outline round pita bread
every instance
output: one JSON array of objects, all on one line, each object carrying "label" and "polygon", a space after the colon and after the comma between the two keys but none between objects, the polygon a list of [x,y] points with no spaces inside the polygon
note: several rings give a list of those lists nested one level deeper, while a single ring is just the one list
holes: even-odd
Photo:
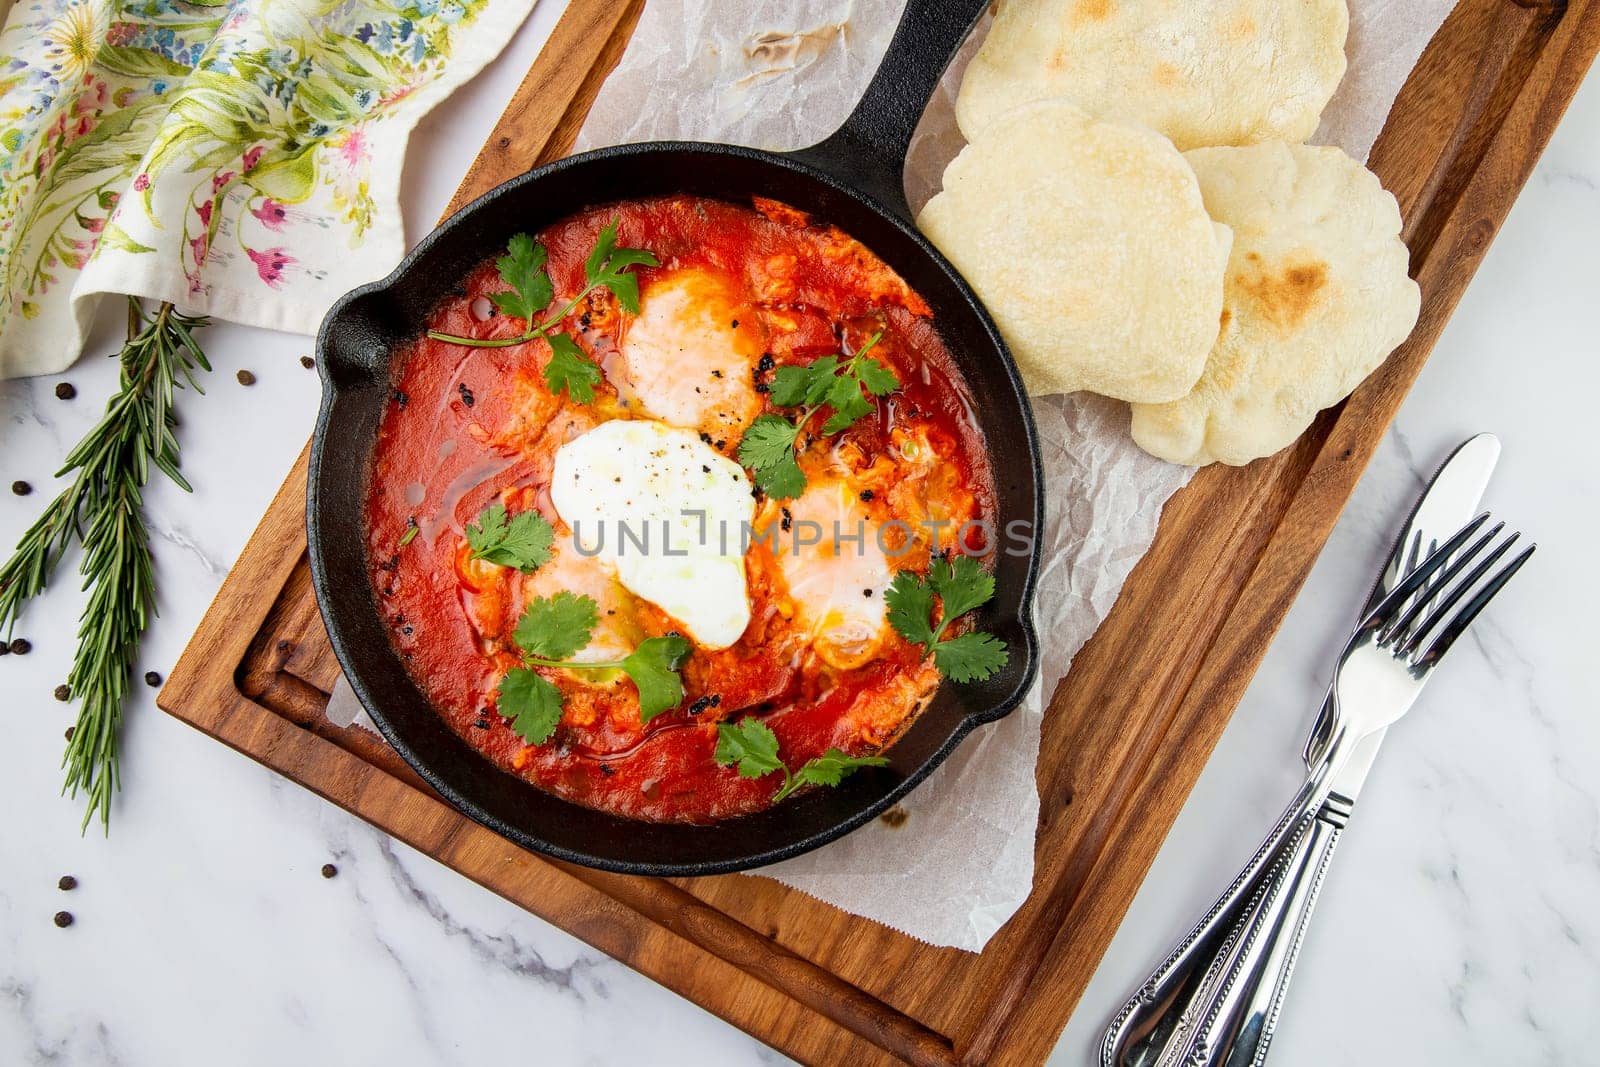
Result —
[{"label": "round pita bread", "polygon": [[969,141],[1005,111],[1028,101],[1065,96],[1097,115],[1136,120],[1163,132],[1182,149],[1219,145],[1243,145],[1271,140],[1302,141],[1310,136],[1346,69],[1345,45],[1349,21],[1346,0],[1003,0],[990,33],[965,74],[956,105],[958,123]]},{"label": "round pita bread", "polygon": [[1401,219],[1397,204],[1372,173],[1337,148],[1266,144],[1242,148],[1208,148],[1188,153],[1212,216],[1234,229],[1234,243],[1227,271],[1222,331],[1201,378],[1190,395],[1171,403],[1133,406],[1132,434],[1139,446],[1161,458],[1193,466],[1216,461],[1239,466],[1284,448],[1303,432],[1320,410],[1341,401],[1409,335],[1419,316],[1420,290],[1408,275],[1409,252],[1400,239]]},{"label": "round pita bread", "polygon": [[1194,173],[1168,140],[1142,126],[1101,121],[1066,101],[1037,102],[1009,112],[964,149],[944,172],[944,189],[927,204],[918,220],[922,229],[966,277],[992,313],[1034,395],[1087,390],[1122,399],[1155,402],[1183,397],[1196,381],[1217,335],[1230,234],[1207,216]]}]

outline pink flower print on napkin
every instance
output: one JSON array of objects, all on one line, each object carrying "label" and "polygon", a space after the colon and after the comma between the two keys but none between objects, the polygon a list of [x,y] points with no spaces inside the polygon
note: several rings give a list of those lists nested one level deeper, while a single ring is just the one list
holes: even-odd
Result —
[{"label": "pink flower print on napkin", "polygon": [[265,198],[261,204],[251,210],[251,214],[268,229],[277,232],[281,231],[287,219],[287,209],[281,204],[270,198]]},{"label": "pink flower print on napkin", "polygon": [[262,281],[272,288],[280,287],[284,269],[297,261],[286,253],[285,248],[275,247],[262,251],[246,249],[247,254],[254,263]]}]

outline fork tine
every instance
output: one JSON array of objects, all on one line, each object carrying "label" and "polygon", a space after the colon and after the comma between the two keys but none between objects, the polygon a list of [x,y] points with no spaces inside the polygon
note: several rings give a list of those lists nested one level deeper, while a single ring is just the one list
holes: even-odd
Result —
[{"label": "fork tine", "polygon": [[1445,626],[1424,654],[1413,662],[1413,669],[1428,670],[1443,657],[1479,614],[1535,552],[1537,545],[1529,545],[1509,563],[1500,569],[1460,610]]},{"label": "fork tine", "polygon": [[[1504,521],[1496,524],[1456,559],[1450,561],[1440,573],[1420,590],[1398,618],[1383,630],[1378,639],[1382,645],[1414,633],[1410,628],[1435,598],[1505,527]],[[1475,581],[1504,550],[1504,546],[1478,567],[1471,581]],[[1436,621],[1440,613],[1436,611],[1428,617],[1430,622]]]},{"label": "fork tine", "polygon": [[[1470,592],[1520,537],[1519,531],[1513,533],[1482,558],[1467,576],[1453,586],[1417,626],[1400,636],[1404,638],[1396,654],[1410,655],[1419,649],[1435,627],[1449,615],[1459,601]],[[1490,538],[1498,534],[1505,524],[1501,523],[1485,537]],[[1446,570],[1450,576],[1463,568],[1459,565]]]},{"label": "fork tine", "polygon": [[1364,620],[1360,629],[1366,631],[1381,627],[1392,619],[1411,596],[1424,586],[1430,577],[1446,564],[1448,560],[1489,518],[1487,511],[1471,521],[1436,550],[1428,555],[1421,564],[1405,575]]}]

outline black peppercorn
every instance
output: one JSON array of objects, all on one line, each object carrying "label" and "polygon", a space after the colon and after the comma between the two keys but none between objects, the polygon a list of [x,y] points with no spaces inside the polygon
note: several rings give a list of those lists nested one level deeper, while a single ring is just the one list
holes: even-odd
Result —
[{"label": "black peppercorn", "polygon": [[314,369],[315,363],[313,357],[308,355],[300,357],[300,362],[303,367],[307,369]]},{"label": "black peppercorn", "polygon": [[58,882],[58,888],[63,891],[71,891],[77,887],[77,879],[71,875],[63,875]]},{"label": "black peppercorn", "polygon": [[29,653],[32,648],[31,642],[23,638],[16,638],[9,643],[9,653],[16,655],[24,655]]},{"label": "black peppercorn", "polygon": [[162,682],[162,676],[158,673],[154,671],[148,671],[144,676],[144,680],[147,685],[153,688],[159,687]]},{"label": "black peppercorn", "polygon": [[76,389],[70,382],[62,382],[57,384],[54,391],[57,398],[63,400],[70,400],[76,397]]},{"label": "black peppercorn", "polygon": [[253,386],[256,382],[256,377],[251,371],[242,369],[236,373],[236,378],[241,385],[246,386]]},{"label": "black peppercorn", "polygon": [[71,692],[69,686],[62,684],[54,688],[54,696],[56,700],[63,702],[70,700]]},{"label": "black peppercorn", "polygon": [[74,921],[74,917],[70,912],[64,911],[58,911],[52,919],[57,927],[64,928],[71,926]]},{"label": "black peppercorn", "polygon": [[64,733],[65,740],[71,742],[75,733],[75,726],[69,726]]},{"label": "black peppercorn", "polygon": [[12,483],[12,491],[15,495],[24,496],[31,494],[32,490],[32,486],[27,482],[22,480],[17,480]]},{"label": "black peppercorn", "polygon": [[327,863],[321,866],[321,873],[324,878],[330,879],[336,876],[338,872],[337,867],[333,864]]}]

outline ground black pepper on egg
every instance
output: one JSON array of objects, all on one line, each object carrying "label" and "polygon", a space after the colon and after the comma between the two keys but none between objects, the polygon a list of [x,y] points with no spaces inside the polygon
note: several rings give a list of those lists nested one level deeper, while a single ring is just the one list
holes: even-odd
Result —
[{"label": "ground black pepper on egg", "polygon": [[458,384],[458,391],[461,399],[464,405],[469,408],[473,407],[475,403],[475,396],[464,382]]}]

